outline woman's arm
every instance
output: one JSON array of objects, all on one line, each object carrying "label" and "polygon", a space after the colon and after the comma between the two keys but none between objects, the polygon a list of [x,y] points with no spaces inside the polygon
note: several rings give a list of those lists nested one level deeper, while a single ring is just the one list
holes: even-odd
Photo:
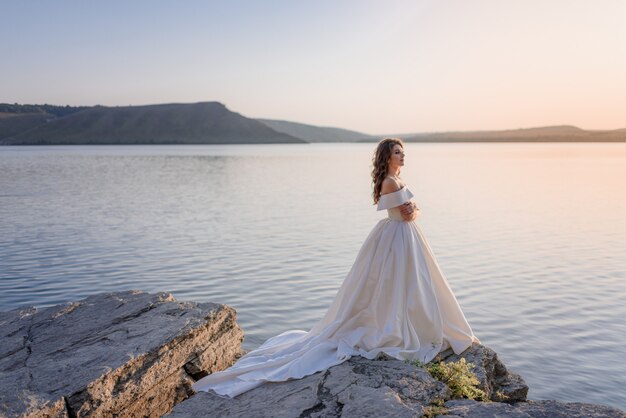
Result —
[{"label": "woman's arm", "polygon": [[411,201],[404,203],[400,208],[403,219],[408,222],[408,221],[412,221],[416,219],[420,213],[420,210],[417,206],[415,202]]}]

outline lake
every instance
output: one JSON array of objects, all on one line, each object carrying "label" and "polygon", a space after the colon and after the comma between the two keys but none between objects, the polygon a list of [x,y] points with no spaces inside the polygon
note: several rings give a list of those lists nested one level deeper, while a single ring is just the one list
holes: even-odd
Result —
[{"label": "lake", "polygon": [[[387,212],[377,212],[371,202],[370,167],[374,144],[292,144],[284,145],[134,146],[0,146],[0,311],[24,305],[49,306],[100,292],[134,289],[172,292],[177,299],[225,303],[236,308],[245,336],[244,349],[255,348],[266,339],[289,329],[308,330],[324,314],[371,228]],[[423,212],[418,222],[477,336],[530,384],[529,398],[600,403],[626,409],[626,247],[626,144],[551,143],[477,144],[407,144],[403,177]]]}]

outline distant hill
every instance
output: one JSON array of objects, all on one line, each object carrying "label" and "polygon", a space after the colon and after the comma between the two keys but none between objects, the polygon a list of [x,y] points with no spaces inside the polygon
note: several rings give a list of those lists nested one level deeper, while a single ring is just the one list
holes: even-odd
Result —
[{"label": "distant hill", "polygon": [[54,117],[61,117],[89,108],[88,106],[68,106],[70,105],[63,106],[44,104],[43,105],[15,104],[0,103],[0,118],[4,115],[35,114],[47,114]]},{"label": "distant hill", "polygon": [[327,127],[321,127],[299,123],[291,122],[282,120],[262,119],[256,119],[269,127],[279,132],[282,132],[309,142],[355,142],[361,140],[378,140],[381,138],[359,132],[339,128]]},{"label": "distant hill", "polygon": [[0,113],[0,144],[3,138],[12,137],[35,127],[46,124],[50,120],[56,118],[56,116],[43,112],[35,112],[31,113]]},{"label": "distant hill", "polygon": [[626,129],[608,130],[584,130],[575,126],[567,125],[527,128],[511,130],[445,132],[375,135],[366,134],[359,132],[337,128],[321,127],[279,120],[263,119],[256,119],[274,129],[311,142],[377,142],[384,137],[400,137],[406,142],[541,142],[626,142]]},{"label": "distant hill", "polygon": [[322,127],[281,120],[247,118],[226,108],[221,102],[201,102],[189,104],[162,104],[139,106],[106,107],[102,106],[82,107],[43,105],[0,104],[0,145],[118,144],[252,144],[275,143],[338,142],[376,142],[385,136],[399,137],[408,142],[626,142],[626,129],[606,130],[585,130],[569,125],[493,131],[473,131],[372,135],[340,128]]},{"label": "distant hill", "polygon": [[[584,130],[574,126],[566,125],[554,126],[530,128],[511,130],[487,131],[471,131],[407,134],[393,135],[401,138],[406,142],[520,142],[626,142],[626,129],[599,131]],[[369,142],[367,140],[359,142]]]},{"label": "distant hill", "polygon": [[[72,144],[159,144],[278,143],[302,143],[306,141],[272,129],[262,123],[231,111],[219,102],[204,102],[191,104],[164,104],[140,106],[110,107],[98,106],[79,109],[59,116],[43,109],[38,112],[12,112],[2,112],[0,119],[0,143],[7,145],[31,145],[42,144],[49,145]],[[0,113],[4,105],[0,105]]]}]

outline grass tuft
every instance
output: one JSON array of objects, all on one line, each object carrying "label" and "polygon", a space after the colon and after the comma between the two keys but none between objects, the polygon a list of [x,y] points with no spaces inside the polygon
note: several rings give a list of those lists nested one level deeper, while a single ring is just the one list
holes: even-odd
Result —
[{"label": "grass tuft", "polygon": [[428,372],[436,379],[441,381],[447,385],[452,391],[452,396],[456,398],[465,398],[484,401],[488,400],[486,393],[477,386],[481,384],[472,371],[474,365],[466,362],[465,358],[462,358],[455,362],[437,362],[429,364],[427,368]]}]

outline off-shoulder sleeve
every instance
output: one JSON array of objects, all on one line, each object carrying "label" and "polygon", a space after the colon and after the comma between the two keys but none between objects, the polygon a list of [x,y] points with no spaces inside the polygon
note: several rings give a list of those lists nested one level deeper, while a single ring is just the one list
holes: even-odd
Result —
[{"label": "off-shoulder sleeve", "polygon": [[378,203],[377,209],[378,211],[391,208],[396,207],[410,200],[414,196],[408,188],[404,187],[396,192],[389,193],[381,196]]}]

